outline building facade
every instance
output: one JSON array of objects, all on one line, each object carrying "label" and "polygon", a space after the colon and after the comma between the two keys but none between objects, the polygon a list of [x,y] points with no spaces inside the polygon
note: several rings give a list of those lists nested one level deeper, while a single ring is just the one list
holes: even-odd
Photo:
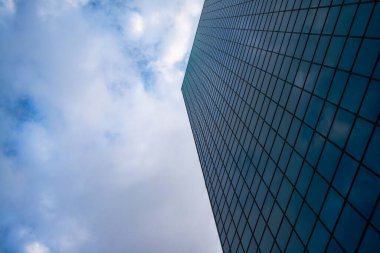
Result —
[{"label": "building facade", "polygon": [[312,0],[206,0],[202,12],[182,87],[183,94],[198,154],[222,247],[224,252],[380,252],[380,205],[379,201],[380,183],[380,65],[379,61],[380,41],[380,4],[374,1]]}]

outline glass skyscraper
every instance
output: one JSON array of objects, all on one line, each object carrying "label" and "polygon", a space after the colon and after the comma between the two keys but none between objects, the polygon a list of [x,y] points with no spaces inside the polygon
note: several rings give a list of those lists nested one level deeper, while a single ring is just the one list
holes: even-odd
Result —
[{"label": "glass skyscraper", "polygon": [[311,0],[255,0],[206,0],[202,12],[184,80],[182,90],[223,252],[380,252],[380,205],[379,201],[380,183],[380,65],[379,61],[380,41],[380,3],[375,1]]}]

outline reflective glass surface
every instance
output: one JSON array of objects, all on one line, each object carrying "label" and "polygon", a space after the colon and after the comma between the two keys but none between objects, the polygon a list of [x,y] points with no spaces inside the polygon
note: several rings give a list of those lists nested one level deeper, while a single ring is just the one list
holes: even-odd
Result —
[{"label": "reflective glass surface", "polygon": [[182,91],[222,247],[224,252],[375,252],[380,248],[380,73],[379,53],[380,49],[380,3],[374,1],[312,0],[305,1],[293,0],[206,0],[202,12],[182,87]]}]

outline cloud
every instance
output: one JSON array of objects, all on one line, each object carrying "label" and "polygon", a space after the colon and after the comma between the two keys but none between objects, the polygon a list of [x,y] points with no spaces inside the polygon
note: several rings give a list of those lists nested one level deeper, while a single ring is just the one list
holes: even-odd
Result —
[{"label": "cloud", "polygon": [[35,1],[17,1],[12,19],[5,19],[0,28],[0,84],[0,230],[1,252],[218,252],[220,246],[180,91],[180,87],[201,7],[200,1],[68,1],[39,0]]},{"label": "cloud", "polygon": [[0,0],[0,10],[3,10],[1,11],[7,13],[11,14],[14,14],[16,10],[15,8],[15,4],[13,0]]},{"label": "cloud", "polygon": [[25,248],[25,252],[28,253],[49,253],[50,251],[47,247],[39,242],[35,242],[28,244]]}]

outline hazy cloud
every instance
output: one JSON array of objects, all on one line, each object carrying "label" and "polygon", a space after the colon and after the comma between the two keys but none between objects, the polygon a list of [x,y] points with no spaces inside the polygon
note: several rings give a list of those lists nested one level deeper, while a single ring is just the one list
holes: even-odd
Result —
[{"label": "hazy cloud", "polygon": [[70,0],[6,1],[2,0],[0,6],[6,6],[9,17],[1,19],[0,30],[0,139],[0,246],[0,252],[44,253],[49,252],[218,252],[220,247],[180,90],[185,67],[201,9],[201,1],[94,1]]}]

